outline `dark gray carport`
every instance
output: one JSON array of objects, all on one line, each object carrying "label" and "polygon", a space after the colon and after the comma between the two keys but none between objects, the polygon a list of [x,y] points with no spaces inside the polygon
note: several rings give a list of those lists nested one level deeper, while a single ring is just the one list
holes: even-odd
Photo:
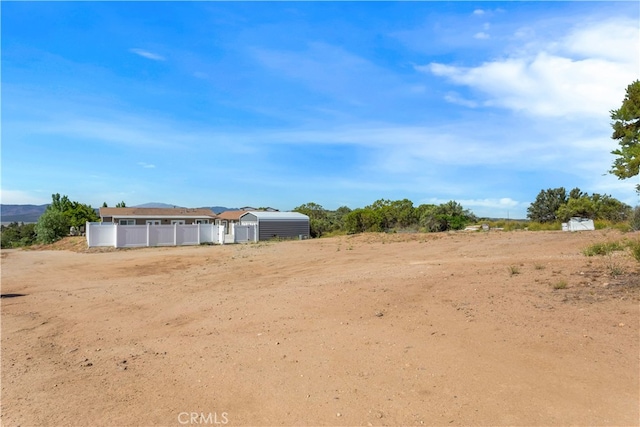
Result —
[{"label": "dark gray carport", "polygon": [[258,240],[267,240],[275,238],[308,238],[310,234],[309,216],[296,212],[277,212],[255,211],[249,211],[239,217],[240,224],[257,224],[258,228]]}]

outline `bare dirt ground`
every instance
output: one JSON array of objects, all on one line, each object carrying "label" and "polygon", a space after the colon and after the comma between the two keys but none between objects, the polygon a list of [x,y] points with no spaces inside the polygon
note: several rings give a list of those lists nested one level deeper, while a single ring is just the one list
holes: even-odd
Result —
[{"label": "bare dirt ground", "polygon": [[80,238],[48,248],[2,251],[1,421],[4,426],[61,425],[105,426],[170,425],[639,425],[640,292],[639,264],[626,253],[586,258],[581,251],[592,243],[640,237],[632,234],[599,231],[578,233],[546,232],[506,232],[402,235],[372,234],[313,240],[226,246],[89,250]]}]

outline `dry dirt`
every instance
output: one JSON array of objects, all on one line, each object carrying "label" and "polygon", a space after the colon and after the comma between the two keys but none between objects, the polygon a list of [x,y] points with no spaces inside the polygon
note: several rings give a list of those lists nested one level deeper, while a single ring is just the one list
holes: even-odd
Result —
[{"label": "dry dirt", "polygon": [[1,419],[3,426],[61,425],[104,426],[170,425],[639,425],[640,266],[628,253],[586,258],[581,251],[591,243],[640,237],[632,234],[599,231],[578,233],[546,232],[488,232],[418,235],[371,234],[314,240],[223,246],[89,250],[80,238],[39,250],[2,250]]}]

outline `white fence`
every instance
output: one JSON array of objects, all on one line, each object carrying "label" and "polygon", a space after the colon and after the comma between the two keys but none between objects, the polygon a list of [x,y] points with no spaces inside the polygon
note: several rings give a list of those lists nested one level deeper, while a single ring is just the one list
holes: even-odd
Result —
[{"label": "white fence", "polygon": [[220,244],[256,241],[257,237],[256,226],[246,225],[232,225],[232,233],[225,236],[223,226],[211,224],[199,224],[185,225],[181,224],[167,225],[120,225],[113,223],[87,223],[86,225],[86,235],[88,246],[93,247],[106,246],[110,247],[123,248],[155,246],[168,246],[197,245],[205,243]]}]

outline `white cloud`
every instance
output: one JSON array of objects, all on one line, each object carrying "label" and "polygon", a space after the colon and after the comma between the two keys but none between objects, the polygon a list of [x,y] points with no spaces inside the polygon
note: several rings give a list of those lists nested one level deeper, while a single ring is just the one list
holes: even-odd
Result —
[{"label": "white cloud", "polygon": [[152,164],[150,164],[143,162],[138,162],[138,166],[139,165],[144,168],[148,169],[155,168],[156,166]]},{"label": "white cloud", "polygon": [[479,32],[472,36],[476,39],[483,40],[489,39],[490,37],[490,35],[484,32]]},{"label": "white cloud", "polygon": [[473,11],[473,15],[478,15],[480,16],[485,14],[485,11],[481,9],[477,9]]},{"label": "white cloud", "polygon": [[129,51],[143,57],[149,59],[156,61],[165,61],[166,59],[162,56],[158,54],[146,50],[135,48],[133,48]]},{"label": "white cloud", "polygon": [[570,54],[602,58],[621,63],[635,64],[638,73],[638,60],[640,53],[639,45],[640,37],[638,22],[630,19],[623,19],[619,20],[610,20],[577,27],[559,43],[559,49]]},{"label": "white cloud", "polygon": [[5,204],[29,204],[40,205],[50,203],[51,200],[50,197],[46,197],[39,195],[37,191],[31,192],[24,191],[18,190],[10,190],[2,189],[0,192],[0,203]]},{"label": "white cloud", "polygon": [[565,37],[547,44],[541,48],[541,43],[532,43],[527,51],[520,51],[510,56],[486,62],[474,67],[466,67],[435,63],[424,66],[415,66],[417,70],[446,78],[455,84],[468,86],[486,95],[484,105],[505,108],[540,117],[599,117],[608,116],[608,111],[617,106],[623,97],[625,86],[638,77],[638,68],[640,64],[638,44],[639,30],[630,20],[624,19],[570,29]]}]

